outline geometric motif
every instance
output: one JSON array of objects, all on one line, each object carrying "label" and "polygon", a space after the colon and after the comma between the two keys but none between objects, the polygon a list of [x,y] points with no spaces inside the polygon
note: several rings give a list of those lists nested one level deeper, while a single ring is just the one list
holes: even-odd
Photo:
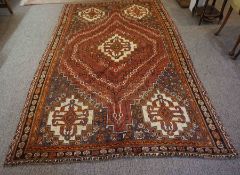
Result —
[{"label": "geometric motif", "polygon": [[157,127],[157,130],[161,131],[164,137],[173,138],[180,135],[180,131],[182,132],[188,125],[189,122],[190,124],[190,119],[187,113],[186,108],[179,105],[178,102],[174,101],[169,97],[168,97],[164,94],[157,91],[157,92],[151,99],[151,101],[147,101],[147,104],[142,106],[143,113],[145,122],[150,122],[152,128],[153,127]]},{"label": "geometric motif", "polygon": [[135,4],[133,5],[128,8],[124,10],[124,13],[128,16],[138,19],[142,19],[144,17],[149,14],[149,10],[146,8]]},{"label": "geometric motif", "polygon": [[114,34],[98,47],[99,50],[107,56],[109,56],[113,61],[118,62],[129,55],[137,48],[137,44],[135,44],[131,41],[128,40],[121,36],[117,34]]},{"label": "geometric motif", "polygon": [[101,18],[105,15],[105,12],[99,9],[92,7],[94,8],[90,8],[80,11],[78,14],[79,16],[90,22],[96,21],[97,20]]},{"label": "geometric motif", "polygon": [[87,105],[86,107],[82,102],[81,102],[77,99],[74,98],[74,95],[72,95],[71,98],[66,98],[65,102],[61,102],[61,105],[54,108],[54,110],[49,112],[47,124],[51,129],[55,136],[59,136],[59,140],[61,140],[66,144],[70,142],[68,141],[75,140],[76,136],[82,135],[81,134],[82,130],[86,130],[86,126],[92,124],[93,116],[93,110],[89,110]]}]

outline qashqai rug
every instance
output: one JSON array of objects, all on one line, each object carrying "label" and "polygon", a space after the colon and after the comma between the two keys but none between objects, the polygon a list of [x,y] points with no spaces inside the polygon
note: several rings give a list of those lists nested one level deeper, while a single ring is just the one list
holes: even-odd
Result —
[{"label": "qashqai rug", "polygon": [[217,119],[215,112],[195,72],[188,54],[174,24],[159,0],[130,0],[129,1],[89,4],[74,4],[65,6],[51,41],[41,61],[29,91],[17,130],[6,159],[6,164],[39,163],[50,163],[70,161],[95,160],[137,156],[183,156],[206,157],[234,157],[236,152],[229,142],[222,126]]}]

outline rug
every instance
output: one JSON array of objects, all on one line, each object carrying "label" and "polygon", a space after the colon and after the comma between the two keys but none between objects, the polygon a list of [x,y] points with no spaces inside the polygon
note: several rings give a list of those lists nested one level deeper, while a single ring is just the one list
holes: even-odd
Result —
[{"label": "rug", "polygon": [[177,30],[170,17],[159,0],[130,0],[129,1],[87,4],[79,4],[65,5],[51,42],[45,52],[31,85],[16,133],[5,161],[5,165],[14,165],[28,163],[47,163],[68,162],[88,160],[103,160],[123,157],[150,156],[217,157],[219,158],[233,157],[237,155],[216,115],[209,99],[195,72],[188,54]]}]

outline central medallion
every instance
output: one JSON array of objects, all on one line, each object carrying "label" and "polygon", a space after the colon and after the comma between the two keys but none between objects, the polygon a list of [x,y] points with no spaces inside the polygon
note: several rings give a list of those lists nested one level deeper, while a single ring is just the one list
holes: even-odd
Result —
[{"label": "central medallion", "polygon": [[99,50],[105,55],[111,58],[114,62],[118,62],[122,60],[128,56],[137,48],[137,44],[123,37],[118,34],[114,34],[99,46],[98,45],[98,50]]}]

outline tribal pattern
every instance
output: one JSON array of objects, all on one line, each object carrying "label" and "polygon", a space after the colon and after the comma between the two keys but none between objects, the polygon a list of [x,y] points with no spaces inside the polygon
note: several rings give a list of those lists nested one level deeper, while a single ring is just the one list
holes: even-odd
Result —
[{"label": "tribal pattern", "polygon": [[207,157],[233,157],[237,154],[230,143],[222,126],[218,120],[215,112],[195,72],[188,54],[178,33],[175,26],[161,3],[157,0],[128,0],[130,1],[89,4],[77,4],[65,5],[53,38],[42,59],[31,86],[16,134],[12,142],[5,164],[12,165],[27,163],[50,163],[69,161],[94,160],[136,156],[184,156]]}]

